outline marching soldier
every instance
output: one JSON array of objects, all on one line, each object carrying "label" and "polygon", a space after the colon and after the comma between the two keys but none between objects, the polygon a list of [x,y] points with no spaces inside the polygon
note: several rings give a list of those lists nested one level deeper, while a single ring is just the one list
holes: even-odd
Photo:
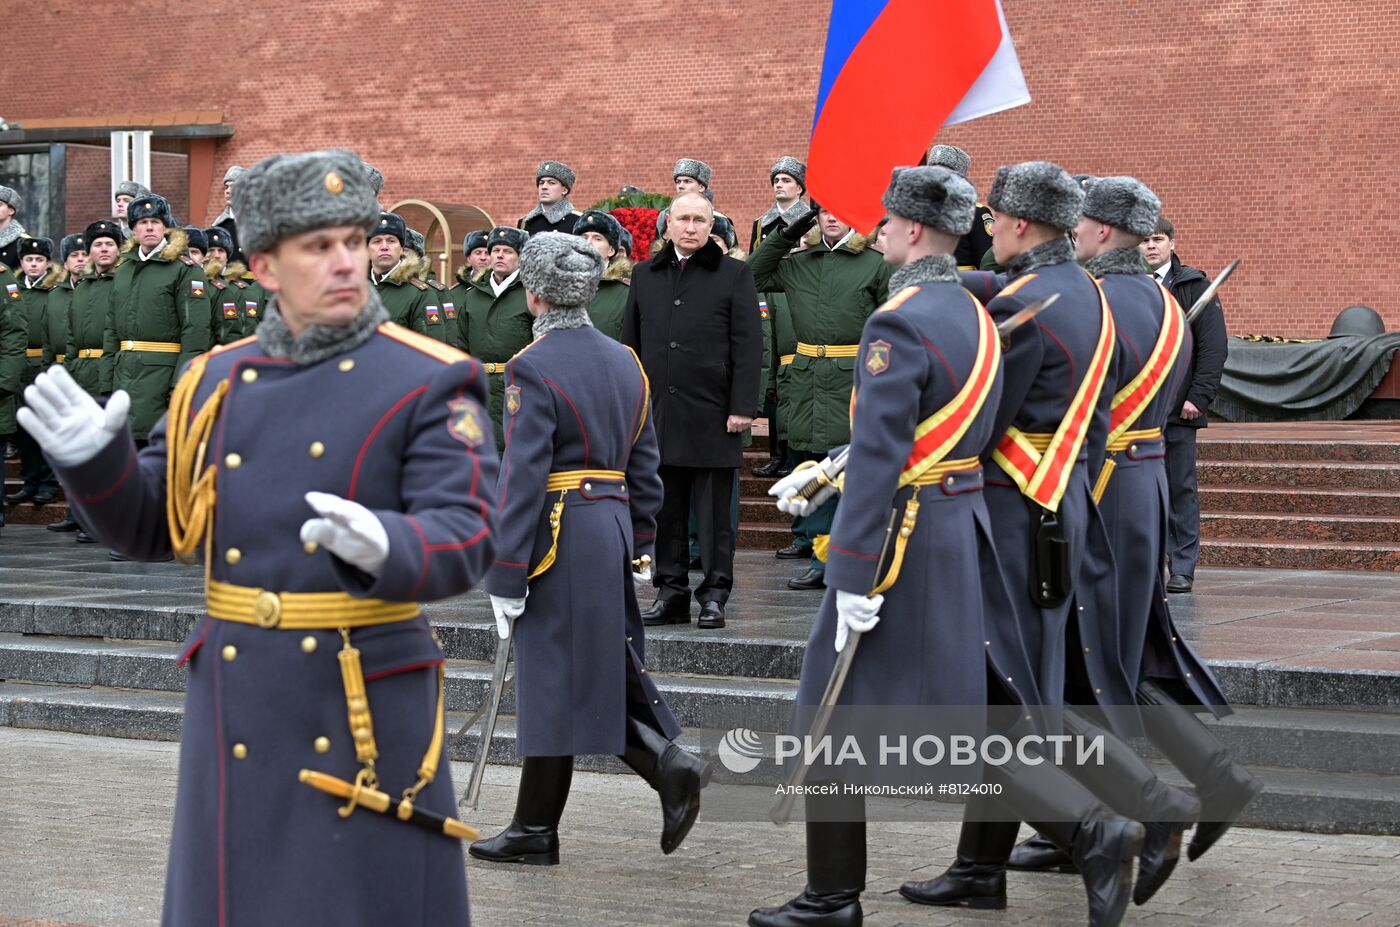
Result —
[{"label": "marching soldier", "polygon": [[519,274],[520,253],[530,235],[524,231],[498,226],[490,231],[488,238],[493,270],[468,288],[458,312],[458,346],[479,359],[490,381],[490,411],[497,449],[503,449],[505,444],[503,421],[504,377],[507,361],[532,341],[531,320]]},{"label": "marching soldier", "polygon": [[545,231],[571,232],[581,213],[572,206],[569,196],[577,178],[573,170],[561,162],[549,160],[542,163],[536,173],[536,181],[538,200],[537,205],[518,221],[517,227],[529,234]]},{"label": "marching soldier", "polygon": [[[64,274],[63,266],[53,262],[53,244],[50,239],[25,237],[18,242],[18,254],[20,262],[19,294],[27,324],[26,366],[21,379],[21,390],[34,381],[37,376],[53,362],[54,357],[46,348],[46,313],[48,296]],[[21,489],[4,497],[7,504],[28,502],[40,507],[57,499],[58,483],[38,444],[25,432],[19,431],[16,442],[20,455],[23,484]]]},{"label": "marching soldier", "polygon": [[215,226],[205,230],[209,246],[204,269],[207,277],[217,290],[215,301],[218,307],[216,317],[220,323],[218,343],[227,345],[256,331],[265,294],[244,262],[236,258],[237,253],[234,238],[226,228]]},{"label": "marching soldier", "polygon": [[426,308],[429,302],[427,285],[413,278],[418,263],[407,250],[409,238],[403,218],[393,213],[383,212],[371,232],[369,243],[371,259],[369,277],[392,321],[401,326],[426,335],[428,330]]},{"label": "marching soldier", "polygon": [[[960,241],[955,255],[961,270],[976,270],[981,267],[984,255],[992,248],[992,213],[985,204],[977,202],[972,228]],[[938,144],[929,149],[927,163],[932,166],[942,166],[966,178],[971,164],[969,153],[957,146]]]},{"label": "marching soldier", "polygon": [[271,298],[257,336],[195,358],[182,377],[171,410],[138,453],[126,424],[127,395],[118,391],[103,410],[59,368],[39,378],[21,422],[42,442],[85,520],[104,541],[142,560],[173,553],[207,562],[208,606],[179,659],[187,669],[184,737],[163,915],[166,923],[201,927],[309,923],[371,926],[403,921],[468,925],[465,872],[450,772],[443,760],[443,656],[417,603],[465,593],[486,571],[495,545],[489,519],[498,464],[487,437],[479,366],[459,352],[391,323],[366,278],[366,232],[378,222],[379,208],[352,152],[330,151],[268,158],[249,170],[234,191],[243,245]]},{"label": "marching soldier", "polygon": [[[1047,162],[1029,162],[999,169],[988,200],[994,215],[993,246],[997,261],[1008,267],[1010,281],[998,294],[993,280],[988,310],[1000,323],[1039,299],[1058,293],[1059,301],[1011,334],[1004,353],[1005,383],[991,440],[982,456],[989,469],[985,494],[993,541],[1009,601],[988,606],[987,639],[996,664],[1007,674],[992,679],[992,704],[1062,705],[1068,684],[1087,686],[1107,705],[1131,705],[1131,689],[1116,662],[1094,650],[1096,622],[1111,622],[1115,616],[1091,611],[1100,582],[1112,589],[1112,555],[1094,504],[1089,477],[1095,446],[1102,449],[1110,394],[1105,392],[1114,346],[1113,319],[1093,279],[1077,265],[1067,232],[1078,226],[1084,191],[1063,169]],[[1087,789],[1056,766],[1009,766],[1005,794],[997,800],[1069,854],[1086,884],[1091,925],[1118,925],[1129,900],[1133,862],[1144,841],[1143,825],[1113,815]],[[993,820],[986,801],[969,802],[954,864],[939,878],[902,885],[901,895],[920,904],[998,908],[1006,906],[1006,866],[1020,825],[1016,820]],[[1040,726],[1058,726],[1041,711]],[[1102,561],[1085,552],[1091,545]]]},{"label": "marching soldier", "polygon": [[[891,268],[879,253],[866,249],[867,240],[826,210],[811,209],[765,238],[749,261],[758,290],[785,293],[797,342],[794,361],[788,366],[787,385],[793,397],[786,426],[789,446],[798,461],[820,461],[830,449],[849,442],[850,385],[861,333],[867,318],[887,297]],[[793,526],[802,547],[813,548],[816,537],[830,534],[837,499],[833,497]],[[789,589],[822,589],[825,563],[813,552],[807,572],[788,581]],[[819,222],[820,226],[805,250],[788,255]]]},{"label": "marching soldier", "polygon": [[600,279],[596,295],[590,299],[586,307],[593,326],[616,341],[620,338],[625,308],[629,291],[632,263],[622,245],[624,230],[616,218],[605,212],[591,209],[582,215],[572,231],[590,242],[604,260],[605,268]]},{"label": "marching soldier", "polygon": [[[892,245],[885,259],[900,269],[880,276],[892,297],[866,322],[860,340],[851,410],[852,426],[844,493],[832,530],[827,589],[805,653],[798,694],[798,706],[818,705],[837,656],[853,631],[863,635],[838,705],[982,705],[986,685],[982,579],[989,553],[980,450],[991,439],[1002,382],[998,334],[985,309],[960,286],[951,252],[971,222],[975,192],[965,180],[947,171],[926,167],[896,169],[883,201],[891,215]],[[808,884],[803,893],[782,907],[754,910],[747,922],[754,927],[855,927],[863,921],[859,898],[866,877],[866,839],[862,797],[810,796],[807,803]],[[803,515],[817,502],[792,495],[808,479],[806,470],[787,477],[772,488],[783,511]],[[887,563],[881,555],[892,510],[903,513],[899,551]],[[778,238],[815,220],[809,215],[760,245],[760,253],[783,254],[789,245]],[[789,290],[796,313],[806,296],[806,284]]]},{"label": "marching soldier", "polygon": [[[559,860],[558,826],[568,795],[574,754],[616,754],[660,794],[663,816],[661,848],[667,855],[679,846],[694,823],[711,767],[673,743],[681,730],[644,668],[645,640],[633,586],[634,561],[650,561],[662,491],[646,376],[634,352],[595,330],[587,310],[605,265],[593,246],[570,235],[547,232],[531,238],[520,259],[535,340],[508,362],[505,376],[507,437],[498,496],[502,501],[500,544],[486,584],[503,639],[515,629],[517,664],[517,749],[524,759],[516,813],[504,833],[471,845],[472,856],[491,861],[551,865]],[[580,583],[587,583],[589,595],[579,596]]]},{"label": "marching soldier", "polygon": [[132,200],[127,211],[133,234],[123,246],[128,258],[116,267],[111,307],[104,338],[104,352],[113,357],[112,389],[126,391],[131,398],[132,434],[143,445],[160,417],[165,413],[179,370],[212,345],[210,290],[202,268],[186,252],[186,234],[175,224],[168,201],[159,195],[147,194]]}]

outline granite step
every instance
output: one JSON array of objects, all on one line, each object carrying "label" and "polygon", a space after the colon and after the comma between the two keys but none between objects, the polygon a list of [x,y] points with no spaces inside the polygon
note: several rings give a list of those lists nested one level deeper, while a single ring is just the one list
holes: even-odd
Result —
[{"label": "granite step", "polygon": [[1359,515],[1400,517],[1400,493],[1359,489],[1301,489],[1294,486],[1272,484],[1243,487],[1237,486],[1199,486],[1201,510],[1205,513],[1286,513],[1300,515],[1336,516]]},{"label": "granite step", "polygon": [[1306,570],[1358,570],[1391,571],[1400,570],[1400,544],[1377,544],[1300,540],[1234,540],[1203,537],[1200,548],[1200,565],[1214,567],[1249,567]]},{"label": "granite step", "polygon": [[793,517],[777,509],[774,497],[763,495],[750,497],[740,496],[740,525],[753,526],[772,524],[786,527],[791,525]]},{"label": "granite step", "polygon": [[1258,485],[1283,485],[1298,488],[1340,488],[1400,491],[1400,464],[1385,463],[1295,462],[1265,461],[1200,461],[1197,468],[1199,482],[1204,486],[1244,487]]},{"label": "granite step", "polygon": [[1363,441],[1359,440],[1293,439],[1286,438],[1268,439],[1242,439],[1226,436],[1214,437],[1207,430],[1197,441],[1197,461],[1265,461],[1288,462],[1319,461],[1389,463],[1400,465],[1400,442],[1392,440]]},{"label": "granite step", "polygon": [[741,518],[736,548],[743,550],[756,550],[775,551],[792,543],[791,518],[783,523],[759,523],[747,522]]},{"label": "granite step", "polygon": [[1341,517],[1327,515],[1215,513],[1202,514],[1201,529],[1204,537],[1215,540],[1247,540],[1270,541],[1278,539],[1374,544],[1400,544],[1400,518],[1370,515],[1356,515]]},{"label": "granite step", "polygon": [[[1251,771],[1266,783],[1266,789],[1246,810],[1238,823],[1245,826],[1317,832],[1400,835],[1400,797],[1394,777],[1356,773],[1254,766]],[[183,700],[178,693],[97,688],[90,689],[22,683],[0,683],[0,726],[168,741],[179,740]],[[719,790],[736,781],[711,752],[721,731],[689,728],[682,733],[680,744],[714,761],[715,777],[708,795],[713,803],[727,799]],[[476,756],[479,739],[477,729],[457,734],[467,715],[449,711],[446,720],[448,734],[446,751],[453,761],[470,761]],[[516,730],[513,717],[500,718],[487,760],[492,763],[516,763]],[[574,763],[578,769],[623,773],[626,768],[613,756],[579,756]],[[929,812],[949,820],[957,820],[957,805],[941,802]],[[1165,780],[1185,784],[1174,768],[1156,765]],[[745,777],[743,783],[766,785]]]}]

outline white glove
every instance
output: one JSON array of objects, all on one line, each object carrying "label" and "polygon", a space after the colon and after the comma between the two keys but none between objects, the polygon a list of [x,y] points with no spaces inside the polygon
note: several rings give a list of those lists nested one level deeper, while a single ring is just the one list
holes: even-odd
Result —
[{"label": "white glove", "polygon": [[20,409],[17,416],[19,424],[32,435],[50,461],[62,467],[74,467],[91,461],[126,426],[130,407],[130,396],[123,390],[114,391],[104,409],[83,390],[62,366],[55,366],[39,376],[24,392],[26,406]]},{"label": "white glove", "polygon": [[511,622],[522,615],[525,607],[525,597],[513,598],[489,595],[497,625],[498,635],[503,641],[511,636]]},{"label": "white glove", "polygon": [[850,631],[864,633],[873,629],[880,619],[879,611],[883,603],[883,595],[865,596],[854,593],[836,590],[837,624],[835,635],[835,648],[838,653],[844,650]]},{"label": "white glove", "polygon": [[305,494],[305,501],[322,517],[305,520],[299,532],[302,543],[315,542],[348,563],[375,577],[382,573],[389,550],[389,538],[383,525],[369,509],[360,504],[329,493],[309,492]]},{"label": "white glove", "polygon": [[632,573],[634,584],[641,586],[650,586],[653,578],[653,568],[651,564],[647,564],[639,571],[634,569]]},{"label": "white glove", "polygon": [[767,493],[777,498],[777,508],[784,513],[795,516],[807,516],[835,494],[837,488],[832,484],[823,485],[810,500],[797,495],[798,490],[804,487],[817,476],[818,470],[814,465],[797,469],[771,486]]}]

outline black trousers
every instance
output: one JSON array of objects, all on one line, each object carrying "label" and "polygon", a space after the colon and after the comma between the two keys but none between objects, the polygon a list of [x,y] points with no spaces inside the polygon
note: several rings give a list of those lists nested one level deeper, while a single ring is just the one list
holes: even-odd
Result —
[{"label": "black trousers", "polygon": [[56,476],[45,458],[37,441],[21,427],[11,438],[18,448],[21,462],[21,474],[25,488],[31,488],[39,493],[57,494],[59,486]]},{"label": "black trousers", "polygon": [[1197,428],[1168,423],[1165,429],[1167,477],[1169,490],[1168,565],[1170,574],[1193,576],[1198,561],[1200,534],[1200,508],[1197,483],[1196,462],[1196,450]]},{"label": "black trousers", "polygon": [[694,592],[697,601],[725,603],[733,587],[734,536],[730,521],[730,509],[736,472],[734,468],[694,468],[662,465],[658,470],[663,483],[663,500],[657,519],[656,558],[654,581],[659,598],[668,601],[685,601],[690,595],[688,571],[689,554],[688,521],[693,497],[699,550],[704,577]]}]

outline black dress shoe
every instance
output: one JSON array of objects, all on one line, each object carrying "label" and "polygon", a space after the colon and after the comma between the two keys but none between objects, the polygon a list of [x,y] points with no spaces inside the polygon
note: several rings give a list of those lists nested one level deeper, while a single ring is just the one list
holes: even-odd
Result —
[{"label": "black dress shoe", "polygon": [[493,862],[510,862],[528,865],[559,865],[559,841],[557,828],[553,826],[541,826],[521,825],[514,819],[505,830],[493,837],[476,841],[469,846],[468,851],[472,857]]},{"label": "black dress shoe", "polygon": [[73,519],[71,513],[59,522],[51,523],[46,526],[47,530],[55,532],[70,532],[80,530],[77,522]]},{"label": "black dress shoe", "polygon": [[717,602],[706,602],[702,604],[697,627],[702,630],[719,629],[725,627],[724,609],[722,604]]},{"label": "black dress shoe", "polygon": [[57,493],[46,491],[35,494],[32,499],[33,506],[43,506],[53,503],[57,498]]},{"label": "black dress shoe", "polygon": [[108,558],[110,561],[119,562],[129,562],[131,559],[123,555],[114,550],[109,551]]},{"label": "black dress shoe", "polygon": [[789,559],[806,559],[811,557],[813,549],[810,545],[801,544],[795,541],[776,551],[775,555],[776,559],[784,560]]},{"label": "black dress shoe", "polygon": [[689,600],[667,600],[659,598],[654,601],[653,605],[643,612],[641,616],[645,626],[656,626],[676,624],[689,624],[690,618]]},{"label": "black dress shoe", "polygon": [[824,577],[824,570],[812,569],[808,570],[802,574],[789,580],[786,584],[788,588],[798,590],[816,590],[825,588]]},{"label": "black dress shoe", "polygon": [[904,883],[899,890],[903,898],[918,904],[937,906],[965,906],[972,909],[991,910],[1003,910],[1007,907],[1005,867],[994,863],[975,863],[959,857],[944,874],[932,880]]},{"label": "black dress shoe", "polygon": [[778,478],[782,478],[792,473],[794,468],[785,462],[774,474]]},{"label": "black dress shoe", "polygon": [[5,504],[20,504],[28,501],[32,499],[36,496],[37,492],[33,487],[24,487],[14,493],[8,494],[4,497]]},{"label": "black dress shoe", "polygon": [[776,477],[783,464],[782,458],[771,458],[767,463],[753,468],[752,473],[754,477],[769,478]]},{"label": "black dress shoe", "polygon": [[89,544],[96,543],[96,539],[84,530],[79,528],[76,533],[74,539],[76,543],[83,544]]},{"label": "black dress shoe", "polygon": [[1053,843],[1037,833],[1016,846],[1009,857],[1006,869],[1022,871],[1057,871],[1063,873],[1077,873],[1077,868],[1068,854]]},{"label": "black dress shoe", "polygon": [[859,899],[859,892],[851,891],[829,894],[820,894],[807,887],[803,893],[780,907],[755,909],[748,918],[748,927],[859,927],[863,922],[863,913]]},{"label": "black dress shoe", "polygon": [[1193,577],[1181,574],[1173,574],[1165,586],[1168,593],[1187,593],[1192,591],[1193,585]]}]

